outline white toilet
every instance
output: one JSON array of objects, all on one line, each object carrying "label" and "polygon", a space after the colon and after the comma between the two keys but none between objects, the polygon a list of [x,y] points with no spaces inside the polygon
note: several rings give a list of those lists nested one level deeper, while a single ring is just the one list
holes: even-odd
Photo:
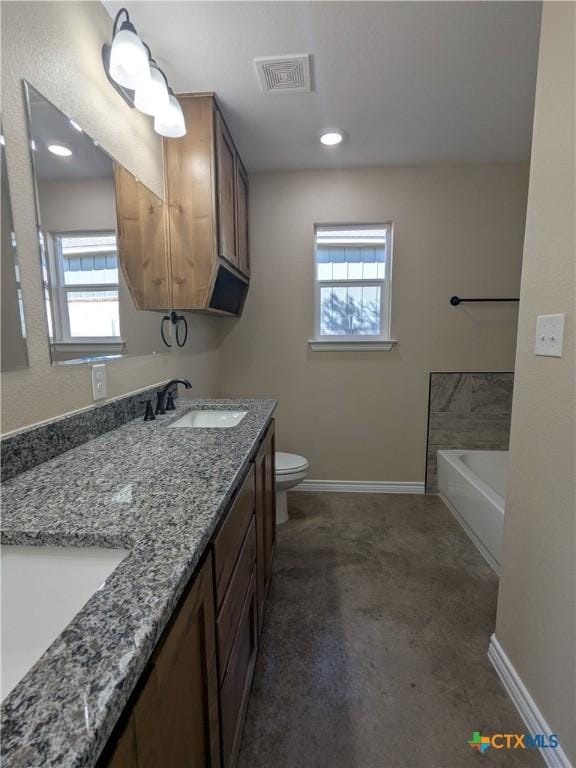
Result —
[{"label": "white toilet", "polygon": [[277,525],[284,523],[289,519],[287,507],[287,491],[297,485],[306,478],[308,472],[309,462],[303,457],[298,455],[280,452],[276,452],[275,457],[276,503],[276,521]]}]

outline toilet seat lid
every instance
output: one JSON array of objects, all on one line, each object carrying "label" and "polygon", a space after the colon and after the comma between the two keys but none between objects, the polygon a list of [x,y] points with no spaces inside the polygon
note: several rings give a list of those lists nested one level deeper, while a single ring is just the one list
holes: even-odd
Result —
[{"label": "toilet seat lid", "polygon": [[275,468],[276,474],[283,474],[294,473],[306,469],[308,466],[308,462],[304,457],[294,454],[280,452],[276,452],[275,457]]}]

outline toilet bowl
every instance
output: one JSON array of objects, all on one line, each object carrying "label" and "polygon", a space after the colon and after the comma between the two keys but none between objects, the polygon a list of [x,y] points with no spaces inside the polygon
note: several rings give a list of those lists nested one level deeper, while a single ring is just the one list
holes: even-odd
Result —
[{"label": "toilet bowl", "polygon": [[277,525],[281,524],[287,521],[289,517],[287,509],[287,491],[297,485],[305,479],[307,475],[309,465],[307,460],[301,456],[287,453],[277,452],[275,456],[276,505],[276,521]]}]

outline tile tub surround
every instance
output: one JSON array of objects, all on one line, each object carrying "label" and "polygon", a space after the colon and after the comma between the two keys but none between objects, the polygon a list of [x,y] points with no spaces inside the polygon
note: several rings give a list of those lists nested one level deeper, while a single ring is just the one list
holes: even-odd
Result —
[{"label": "tile tub surround", "polygon": [[428,436],[426,463],[426,492],[437,493],[437,451],[441,449],[467,449],[508,450],[514,374],[510,372],[434,372],[430,374],[429,389]]},{"label": "tile tub surround", "polygon": [[[237,484],[254,454],[276,407],[274,400],[188,400],[178,403],[176,412],[148,423],[138,419],[105,434],[13,478],[3,484],[2,542],[8,544],[45,544],[128,548],[129,555],[6,699],[1,708],[2,741],[1,752],[3,768],[89,766],[93,767],[168,621],[183,590],[199,562]],[[247,409],[248,415],[233,429],[170,429],[166,426],[193,408]]]},{"label": "tile tub surround", "polygon": [[4,437],[0,440],[1,466],[2,481],[9,480],[17,475],[122,425],[134,419],[144,415],[146,401],[154,398],[162,388],[161,384],[102,403],[98,403],[87,409],[62,416]]}]

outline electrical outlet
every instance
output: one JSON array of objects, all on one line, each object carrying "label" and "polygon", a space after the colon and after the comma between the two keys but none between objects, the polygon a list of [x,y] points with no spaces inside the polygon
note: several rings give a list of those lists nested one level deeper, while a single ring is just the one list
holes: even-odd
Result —
[{"label": "electrical outlet", "polygon": [[102,364],[96,364],[91,366],[92,387],[93,400],[99,400],[107,397],[107,389],[106,366],[103,362]]},{"label": "electrical outlet", "polygon": [[553,315],[542,315],[537,317],[536,328],[535,348],[534,351],[535,355],[545,356],[562,357],[563,337],[565,314],[555,314]]}]

